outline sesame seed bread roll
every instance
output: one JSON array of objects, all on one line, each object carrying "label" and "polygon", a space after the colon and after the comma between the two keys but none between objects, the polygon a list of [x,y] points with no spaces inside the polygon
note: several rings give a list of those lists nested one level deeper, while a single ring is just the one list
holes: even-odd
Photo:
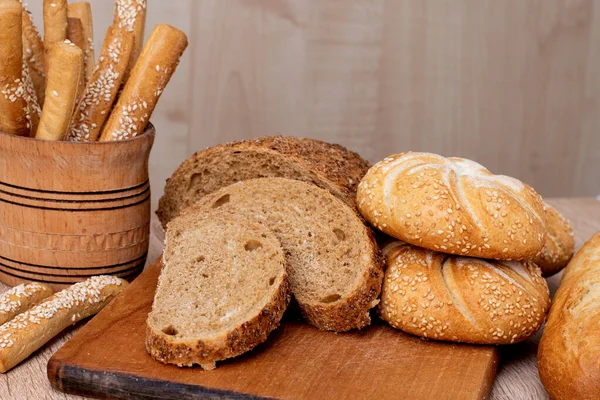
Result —
[{"label": "sesame seed bread roll", "polygon": [[38,130],[35,138],[47,140],[62,140],[67,134],[75,106],[82,72],[83,52],[79,48],[69,41],[63,41],[50,46],[47,54],[48,70],[48,75],[46,91],[46,100],[43,108]]},{"label": "sesame seed bread roll", "polygon": [[421,248],[393,240],[383,248],[387,264],[379,309],[380,316],[393,327],[424,338],[448,341],[481,344],[508,344],[522,341],[536,333],[542,324],[549,306],[549,290],[539,268],[529,261],[496,261],[450,255]]},{"label": "sesame seed bread roll", "polygon": [[369,223],[390,236],[418,246],[447,253],[467,256],[508,260],[529,259],[536,255],[544,245],[546,232],[543,200],[531,187],[511,177],[493,174],[476,162],[460,158],[446,158],[435,154],[407,152],[388,157],[371,168],[359,184],[357,195],[357,203],[362,214]]},{"label": "sesame seed bread roll", "polygon": [[98,65],[91,79],[86,86],[82,99],[77,106],[71,127],[66,139],[72,141],[93,141],[97,140],[104,124],[108,118],[111,109],[116,99],[133,47],[133,34],[113,26],[108,29],[103,45],[99,54]]},{"label": "sesame seed bread roll", "polygon": [[575,255],[566,268],[560,286],[555,295],[538,349],[538,369],[541,380],[552,399],[561,400],[573,399],[584,400],[596,400],[600,390],[600,232],[589,239]]},{"label": "sesame seed bread roll", "polygon": [[43,0],[43,7],[44,31],[44,46],[46,50],[52,45],[58,42],[63,42],[67,37],[67,21],[68,15],[67,0]]},{"label": "sesame seed bread roll", "polygon": [[143,133],[148,124],[153,111],[164,89],[168,83],[177,66],[182,55],[188,44],[186,35],[182,31],[165,24],[160,24],[155,27],[143,49],[139,59],[132,71],[130,76],[124,87],[117,103],[102,131],[100,141],[120,140],[129,139]]},{"label": "sesame seed bread roll", "polygon": [[552,276],[564,268],[570,261],[574,253],[575,242],[572,228],[568,220],[551,206],[545,203],[547,222],[546,226],[547,232],[545,244],[542,249],[532,260],[535,264],[539,266],[544,277]]},{"label": "sesame seed bread roll", "polygon": [[134,34],[134,45],[133,52],[128,65],[124,82],[126,82],[132,69],[139,58],[144,42],[144,38],[146,18],[147,0],[116,0],[115,3],[114,20],[114,24]]},{"label": "sesame seed bread roll", "polygon": [[1,325],[12,319],[17,315],[28,310],[32,307],[53,294],[52,288],[44,284],[35,282],[30,284],[21,284],[1,294],[0,295],[0,325]]},{"label": "sesame seed bread roll", "polygon": [[85,62],[85,42],[86,42],[83,29],[83,25],[80,19],[76,18],[68,18],[68,28],[67,39],[78,47],[84,52],[83,61],[81,64],[81,78],[79,81],[79,87],[77,95],[77,99],[80,99],[86,85]]},{"label": "sesame seed bread roll", "polygon": [[[45,65],[44,46],[43,41],[39,32],[33,21],[31,13],[23,3],[22,24],[23,52],[29,71],[29,72],[39,106],[43,106],[45,93]],[[32,132],[35,133],[35,131],[32,127]]]},{"label": "sesame seed bread roll", "polygon": [[90,3],[85,1],[83,2],[68,3],[68,12],[67,14],[69,18],[76,18],[81,20],[82,24],[85,41],[85,47],[83,48],[84,54],[84,59],[86,83],[90,80],[95,68],[95,63],[93,25],[92,9]]},{"label": "sesame seed bread roll", "polygon": [[27,115],[27,103],[25,98],[26,92],[25,84],[22,79],[23,52],[22,43],[22,10],[21,5],[15,2],[1,2],[0,8],[0,52],[0,131],[21,136],[28,136],[30,131]]},{"label": "sesame seed bread roll", "polygon": [[95,276],[85,281],[75,284],[51,297],[47,300],[31,309],[18,315],[10,321],[0,326],[0,373],[4,373],[17,365],[67,327],[81,320],[97,313],[121,292],[127,285],[127,281],[111,276]]}]

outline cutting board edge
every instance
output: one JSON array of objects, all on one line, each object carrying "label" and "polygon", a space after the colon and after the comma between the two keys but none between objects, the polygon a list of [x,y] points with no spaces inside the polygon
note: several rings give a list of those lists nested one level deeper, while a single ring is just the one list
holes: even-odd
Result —
[{"label": "cutting board edge", "polygon": [[135,375],[114,371],[101,371],[73,366],[64,363],[53,356],[48,362],[47,371],[48,378],[53,388],[61,392],[75,395],[99,398],[115,398],[127,400],[148,399],[154,399],[158,397],[165,400],[198,399],[220,399],[241,398],[246,399],[269,400],[274,398],[247,394],[230,390],[210,388],[165,380],[144,378]]}]

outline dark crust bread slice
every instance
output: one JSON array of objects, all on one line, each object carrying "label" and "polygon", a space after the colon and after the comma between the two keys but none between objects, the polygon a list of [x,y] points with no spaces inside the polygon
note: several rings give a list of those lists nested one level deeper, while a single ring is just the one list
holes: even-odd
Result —
[{"label": "dark crust bread slice", "polygon": [[[284,177],[312,183],[326,190],[354,207],[357,185],[370,167],[369,163],[357,154],[341,146],[307,138],[273,136],[228,143],[212,147],[196,153],[182,164],[167,181],[164,194],[159,201],[157,214],[164,227],[185,208],[203,196],[239,180],[266,177]],[[287,168],[253,168],[245,173],[245,177],[234,173],[235,168],[243,169],[245,165],[236,165],[243,156],[270,161],[274,165],[283,166]],[[214,173],[223,173],[223,170],[231,170],[231,176],[215,181]]]},{"label": "dark crust bread slice", "polygon": [[[194,204],[183,211],[182,215],[192,212],[209,212],[217,203],[224,213],[238,214],[245,217],[249,217],[260,223],[265,221],[258,211],[244,210],[243,206],[236,204],[233,198],[236,194],[254,200],[250,203],[258,204],[259,200],[251,193],[258,188],[263,188],[267,190],[271,188],[280,188],[282,196],[281,203],[286,203],[290,201],[285,195],[295,192],[314,193],[315,196],[322,196],[329,199],[350,218],[356,219],[355,227],[361,230],[366,248],[368,263],[364,268],[362,275],[360,279],[361,284],[347,297],[331,303],[313,302],[298,302],[304,318],[311,324],[320,329],[339,332],[363,328],[371,323],[370,310],[378,304],[378,299],[381,289],[383,276],[384,260],[371,229],[367,227],[354,210],[326,191],[314,186],[293,180],[282,178],[263,178],[249,180],[226,187],[204,197]],[[225,205],[218,204],[222,198],[227,198]],[[282,242],[287,258],[289,251]],[[270,229],[269,224],[265,223],[266,227]]]},{"label": "dark crust bread slice", "polygon": [[290,300],[289,286],[285,278],[274,296],[257,316],[229,332],[224,339],[227,347],[213,346],[209,343],[198,341],[178,341],[160,331],[156,331],[148,323],[146,331],[146,348],[149,354],[156,360],[168,364],[175,364],[179,366],[191,366],[199,363],[205,370],[215,369],[215,361],[223,360],[237,356],[250,350],[267,339],[268,335],[279,326],[282,316]]}]

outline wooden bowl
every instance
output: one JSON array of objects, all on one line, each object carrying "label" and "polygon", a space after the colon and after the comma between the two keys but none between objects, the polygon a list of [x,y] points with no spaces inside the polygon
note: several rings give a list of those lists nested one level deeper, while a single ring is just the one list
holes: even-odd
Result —
[{"label": "wooden bowl", "polygon": [[0,133],[0,281],[12,286],[25,282],[36,281],[45,282],[57,290],[94,275],[109,274],[132,279],[144,268],[149,242],[150,218],[150,189],[148,173],[148,162],[155,135],[154,129],[151,125],[143,135],[125,141],[80,143],[60,141],[46,141]]}]

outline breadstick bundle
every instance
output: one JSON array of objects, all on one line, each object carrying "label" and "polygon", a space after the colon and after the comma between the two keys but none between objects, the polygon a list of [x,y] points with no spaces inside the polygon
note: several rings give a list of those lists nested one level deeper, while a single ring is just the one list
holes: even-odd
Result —
[{"label": "breadstick bundle", "polygon": [[135,137],[144,132],[159,99],[174,72],[187,45],[187,38],[184,33],[168,25],[157,25],[144,47],[144,37],[147,7],[147,0],[115,0],[113,21],[107,32],[96,64],[93,43],[93,20],[90,3],[83,1],[69,4],[67,0],[43,0],[44,38],[40,36],[26,7],[20,0],[7,0],[0,3],[0,57],[3,61],[0,70],[0,131],[13,134],[47,140],[92,141],[98,140],[107,141],[121,140]]}]

